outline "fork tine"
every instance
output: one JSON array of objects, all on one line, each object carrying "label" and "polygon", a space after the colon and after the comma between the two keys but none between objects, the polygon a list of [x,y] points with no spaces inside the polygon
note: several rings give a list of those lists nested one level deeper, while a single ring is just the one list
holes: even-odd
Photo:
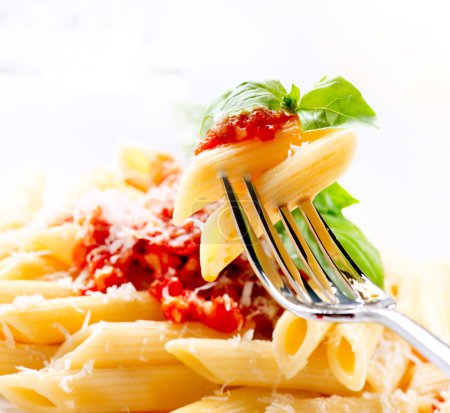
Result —
[{"label": "fork tine", "polygon": [[[310,200],[306,200],[299,204],[299,208],[313,236],[334,274],[339,284],[336,282],[335,284],[342,293],[349,298],[354,299],[361,298],[360,294],[354,287],[348,278],[343,275],[348,275],[358,281],[362,281],[361,276],[353,277],[354,272],[353,270],[348,274],[340,270],[335,262],[347,264],[341,258],[341,256],[329,233],[329,228],[325,227],[322,219]],[[349,265],[343,265],[343,268],[347,269]]]},{"label": "fork tine", "polygon": [[297,305],[299,302],[281,277],[277,270],[273,266],[269,258],[250,224],[249,223],[241,204],[226,174],[221,174],[219,177],[223,185],[225,194],[230,206],[234,223],[251,265],[260,280],[269,292],[282,306],[286,306],[286,300]]},{"label": "fork tine", "polygon": [[298,227],[291,212],[287,206],[282,206],[278,209],[284,227],[291,241],[295,248],[298,255],[311,278],[320,289],[322,293],[326,298],[329,303],[336,304],[338,301],[334,294],[333,288],[319,262],[315,257]]},{"label": "fork tine", "polygon": [[[338,266],[342,269],[341,273],[350,277],[357,281],[357,283],[352,283],[353,288],[365,299],[370,299],[373,294],[377,295],[385,293],[375,285],[364,273],[350,256],[314,206],[312,202],[304,202],[300,208],[308,217],[308,222],[313,226],[315,226],[318,237],[322,236],[322,243],[327,252],[326,255],[330,257],[334,263],[338,263]],[[318,226],[321,229],[317,230]]]},{"label": "fork tine", "polygon": [[245,176],[244,181],[251,199],[252,203],[262,227],[267,240],[278,264],[285,275],[290,285],[302,300],[307,303],[311,303],[312,300],[305,287],[299,271],[283,244],[270,219],[267,212],[261,202],[250,176]]}]

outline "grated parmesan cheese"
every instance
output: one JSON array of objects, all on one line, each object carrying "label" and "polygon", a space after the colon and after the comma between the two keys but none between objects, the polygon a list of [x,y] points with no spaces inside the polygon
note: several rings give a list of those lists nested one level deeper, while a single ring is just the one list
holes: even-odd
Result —
[{"label": "grated parmesan cheese", "polygon": [[80,371],[74,374],[70,374],[62,378],[59,383],[59,386],[65,393],[69,393],[73,392],[73,382],[75,379],[79,379],[92,374],[93,370],[94,362],[93,358],[85,363],[83,365]]},{"label": "grated parmesan cheese", "polygon": [[193,294],[196,295],[198,294],[198,292],[210,289],[217,285],[217,282],[210,282],[202,286],[198,287],[193,290]]},{"label": "grated parmesan cheese", "polygon": [[107,296],[112,298],[123,299],[126,301],[132,301],[136,299],[137,295],[137,291],[135,287],[134,287],[132,283],[126,283],[119,286],[120,287],[115,286],[109,287],[106,292]]},{"label": "grated parmesan cheese", "polygon": [[245,332],[242,336],[242,341],[247,342],[249,342],[253,340],[255,330],[254,329],[250,329],[246,331]]},{"label": "grated parmesan cheese", "polygon": [[230,296],[228,294],[224,294],[223,296],[224,304],[225,302],[225,307],[226,311],[230,311],[231,309],[232,304]]},{"label": "grated parmesan cheese", "polygon": [[83,322],[81,329],[81,331],[85,331],[87,328],[90,322],[91,315],[91,311],[89,309],[86,314],[86,316]]},{"label": "grated parmesan cheese", "polygon": [[53,328],[58,330],[65,338],[65,340],[69,341],[72,339],[72,335],[70,333],[62,324],[57,322],[53,322],[51,326]]},{"label": "grated parmesan cheese", "polygon": [[70,275],[67,271],[58,271],[56,272],[52,272],[43,276],[42,275],[42,280],[45,281],[50,281],[57,282],[57,283],[69,288],[73,289],[73,280]]},{"label": "grated parmesan cheese", "polygon": [[251,297],[254,284],[254,282],[252,281],[246,281],[243,288],[240,300],[240,305],[243,306],[247,307],[251,305]]},{"label": "grated parmesan cheese", "polygon": [[16,296],[12,303],[11,304],[12,308],[20,312],[23,312],[27,310],[30,306],[34,305],[38,305],[46,301],[44,297],[42,295],[38,294],[33,294],[35,295],[22,295]]}]

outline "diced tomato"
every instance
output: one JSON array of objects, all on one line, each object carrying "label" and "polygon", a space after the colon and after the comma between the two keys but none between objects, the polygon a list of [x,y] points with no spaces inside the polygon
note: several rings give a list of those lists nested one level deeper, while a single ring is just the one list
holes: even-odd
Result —
[{"label": "diced tomato", "polygon": [[196,156],[205,150],[209,150],[226,144],[235,143],[248,140],[257,139],[264,141],[274,140],[277,132],[289,121],[296,118],[296,115],[289,115],[281,111],[272,111],[265,108],[257,108],[251,112],[247,112],[234,116],[228,117],[216,124],[214,127],[207,131],[206,135],[199,143],[195,150]]}]

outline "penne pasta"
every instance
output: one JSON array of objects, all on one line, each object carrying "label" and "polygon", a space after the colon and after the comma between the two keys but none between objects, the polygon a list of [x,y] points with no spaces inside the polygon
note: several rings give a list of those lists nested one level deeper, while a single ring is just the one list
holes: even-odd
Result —
[{"label": "penne pasta", "polygon": [[2,397],[0,397],[0,411],[3,413],[23,413],[23,410],[21,410],[16,407],[10,403],[5,399]]},{"label": "penne pasta", "polygon": [[384,395],[365,393],[360,397],[344,397],[340,396],[322,397],[313,394],[294,392],[276,391],[258,388],[241,388],[224,392],[217,392],[212,395],[204,397],[199,401],[178,409],[172,413],[197,413],[202,412],[207,413],[292,413],[296,412],[307,413],[315,413],[319,412],[334,413],[350,412],[361,413],[411,413],[418,412],[417,398],[413,392],[405,393],[398,391],[392,394]]},{"label": "penne pasta", "polygon": [[434,410],[434,413],[449,413],[450,411],[450,389],[441,394],[441,396],[442,400],[441,400],[432,407],[436,410]]},{"label": "penne pasta", "polygon": [[166,173],[167,161],[173,159],[170,155],[153,150],[151,148],[128,144],[120,146],[118,153],[118,158],[120,170],[125,183],[142,191],[147,191],[151,185],[159,184]]},{"label": "penne pasta", "polygon": [[219,171],[227,172],[231,181],[240,185],[241,179],[244,173],[251,173],[255,176],[275,166],[287,158],[291,145],[297,145],[301,143],[300,132],[300,126],[298,122],[290,122],[282,130],[278,132],[275,139],[271,141],[263,142],[256,140],[218,147],[195,156],[182,175],[175,202],[173,219],[175,224],[179,224],[198,210],[219,199],[223,196],[222,188],[217,176]]},{"label": "penne pasta", "polygon": [[370,361],[367,373],[367,381],[372,391],[379,393],[392,393],[399,385],[403,376],[405,375],[407,369],[411,362],[411,349],[407,343],[389,330],[385,330],[381,339],[378,344]]},{"label": "penne pasta", "polygon": [[273,348],[274,356],[278,366],[286,378],[290,378],[296,375],[307,363],[309,357],[319,345],[332,325],[331,323],[302,319],[286,311],[278,321],[274,330],[273,337]]},{"label": "penne pasta", "polygon": [[79,229],[78,225],[71,223],[64,223],[64,224],[39,230],[33,233],[26,242],[25,249],[31,251],[45,251],[46,255],[47,256],[61,263],[67,267],[71,266],[73,263],[73,256],[75,245],[77,241],[77,237],[79,233]]},{"label": "penne pasta", "polygon": [[263,341],[246,341],[190,338],[170,341],[166,345],[167,351],[193,370],[207,379],[217,384],[255,386],[274,388],[293,389],[312,391],[327,394],[350,394],[351,392],[332,375],[327,365],[324,348],[319,347],[310,358],[308,364],[297,375],[287,380],[278,367],[274,358],[271,343]]},{"label": "penne pasta", "polygon": [[23,239],[27,236],[28,230],[25,226],[25,228],[16,229],[4,231],[0,231],[0,260],[2,260],[10,255],[19,251],[23,243]]},{"label": "penne pasta", "polygon": [[66,297],[75,295],[74,289],[69,285],[62,282],[52,281],[28,280],[0,280],[0,304],[11,303],[19,296],[26,296],[39,295],[45,298],[51,298]]},{"label": "penne pasta", "polygon": [[360,397],[344,397],[338,396],[311,398],[293,398],[290,400],[285,397],[275,401],[271,405],[266,408],[265,413],[283,413],[288,412],[315,413],[319,412],[336,413],[348,412],[363,413],[411,413],[418,412],[417,396],[413,393],[403,393],[398,391],[393,394],[386,395],[365,393]]},{"label": "penne pasta", "polygon": [[72,336],[63,344],[55,355],[54,366],[62,367],[69,361],[71,368],[80,368],[90,360],[94,360],[94,366],[103,368],[108,367],[127,366],[176,364],[180,362],[165,350],[164,346],[170,340],[183,337],[208,337],[215,338],[227,336],[198,323],[186,323],[182,325],[177,325],[162,321],[145,321],[141,320],[130,322],[102,322],[90,326],[83,330],[79,331]]},{"label": "penne pasta", "polygon": [[11,182],[11,186],[2,198],[0,206],[0,230],[20,228],[31,222],[42,205],[43,197],[43,193],[45,185],[45,178],[43,174],[35,171],[23,174],[15,182]]},{"label": "penne pasta", "polygon": [[438,400],[442,398],[442,393],[450,391],[450,378],[446,376],[443,372],[430,363],[420,363],[413,367],[412,378],[409,386],[409,390],[414,391],[419,397],[421,407],[423,411],[431,411],[431,405],[436,404]]},{"label": "penne pasta", "polygon": [[134,367],[107,369],[94,369],[88,364],[81,370],[66,370],[60,369],[44,371],[23,371],[19,373],[0,377],[0,391],[8,400],[24,410],[33,413],[57,413],[73,411],[78,411],[88,413],[106,413],[129,411],[135,412],[158,411],[169,411],[190,403],[213,391],[215,386],[184,366],[180,365],[166,366]]},{"label": "penne pasta", "polygon": [[[237,389],[224,391],[217,391],[213,394],[204,397],[200,400],[176,410],[171,413],[197,413],[201,412],[228,413],[262,413],[266,412],[266,408],[273,403],[284,401],[291,401],[294,397],[299,399],[315,396],[311,393],[303,393],[297,392],[283,393],[275,392],[271,389],[245,387]],[[289,412],[289,410],[284,410],[284,412]]]},{"label": "penne pasta", "polygon": [[159,303],[146,292],[128,291],[122,287],[117,289],[115,294],[95,294],[88,296],[83,296],[47,299],[38,296],[30,297],[24,297],[10,304],[3,304],[0,308],[0,322],[5,330],[16,340],[27,343],[44,344],[60,343],[85,325],[95,323],[102,320],[107,321],[127,321],[140,319],[155,320],[161,320],[162,316]]},{"label": "penne pasta", "polygon": [[[257,188],[262,201],[272,221],[276,222],[280,219],[277,210],[278,205],[288,204],[293,210],[297,205],[299,201],[312,198],[321,190],[333,183],[348,167],[355,151],[356,137],[352,131],[346,130],[337,132],[333,132],[319,140],[302,144],[295,152],[284,161],[261,175],[255,182]],[[244,251],[236,231],[228,205],[224,204],[220,207],[208,218],[203,227],[200,249],[200,259],[203,278],[208,281],[214,281],[222,269]],[[244,193],[239,195],[242,200],[242,205],[257,235],[262,235],[262,228],[257,224],[258,220],[255,212]]]},{"label": "penne pasta", "polygon": [[[118,171],[99,169],[87,177],[61,205],[57,215],[44,216],[41,211],[43,182],[38,175],[19,189],[3,216],[0,209],[0,412],[20,412],[4,405],[3,396],[25,413],[114,413],[118,412],[231,413],[341,413],[420,413],[449,411],[450,379],[428,362],[422,362],[409,345],[379,325],[355,323],[337,324],[302,319],[283,311],[254,276],[250,262],[242,256],[234,260],[243,250],[227,204],[215,204],[188,220],[191,214],[224,197],[218,172],[226,171],[258,236],[263,234],[241,178],[249,172],[273,223],[279,220],[278,206],[285,205],[292,209],[302,202],[311,199],[345,172],[355,151],[356,139],[353,130],[332,128],[302,132],[297,108],[304,110],[302,121],[305,128],[325,126],[322,117],[313,125],[314,116],[328,116],[302,107],[296,86],[288,94],[279,82],[243,82],[244,97],[256,87],[269,108],[248,105],[242,110],[231,105],[233,116],[225,113],[222,99],[207,116],[213,128],[197,148],[197,155],[181,177],[181,166],[172,156],[134,145],[123,145],[118,154]],[[396,261],[388,270],[387,289],[399,302],[399,309],[450,342],[449,265],[441,264],[412,268]],[[356,201],[336,184],[321,201],[333,214]],[[345,80],[338,78],[336,85],[341,88]],[[363,257],[378,262],[370,253]]]},{"label": "penne pasta", "polygon": [[327,343],[327,357],[330,368],[337,380],[353,391],[360,391],[365,385],[370,362],[376,347],[381,337],[383,330],[383,326],[367,323],[339,323],[330,331]]},{"label": "penne pasta", "polygon": [[17,252],[7,257],[0,261],[0,280],[36,279],[49,274],[65,270],[67,266],[55,260],[46,254],[48,252]]},{"label": "penne pasta", "polygon": [[446,263],[433,263],[417,267],[414,271],[403,274],[402,273],[398,288],[398,294],[399,310],[427,328],[443,340],[448,343],[450,342],[450,302],[448,299],[448,293],[450,290],[450,264]]},{"label": "penne pasta", "polygon": [[269,389],[247,388],[242,388],[225,392],[219,392],[212,395],[205,396],[201,400],[180,408],[171,413],[199,413],[203,412],[226,413],[244,413],[248,412],[257,413],[264,413],[267,404],[263,399],[270,396],[271,392]]},{"label": "penne pasta", "polygon": [[9,374],[17,372],[17,367],[24,367],[32,369],[39,369],[43,367],[46,361],[47,363],[57,350],[57,346],[47,345],[35,345],[14,343],[4,342],[0,342],[0,375]]}]

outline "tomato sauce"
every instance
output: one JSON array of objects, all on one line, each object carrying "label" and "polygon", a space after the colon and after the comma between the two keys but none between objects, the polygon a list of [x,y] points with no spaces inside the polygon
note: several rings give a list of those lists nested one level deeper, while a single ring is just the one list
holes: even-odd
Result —
[{"label": "tomato sauce", "polygon": [[289,121],[297,118],[297,115],[289,115],[281,111],[273,111],[263,108],[258,108],[250,112],[246,112],[235,116],[227,117],[223,120],[219,122],[212,128],[207,131],[206,135],[199,143],[195,150],[195,154],[197,155],[204,151],[216,148],[216,147],[232,143],[236,143],[249,140],[256,139],[263,141],[267,141],[274,140],[277,132]]},{"label": "tomato sauce", "polygon": [[[157,186],[150,188],[143,210],[127,211],[127,216],[135,217],[132,224],[123,222],[108,215],[105,211],[121,209],[118,205],[93,204],[88,213],[84,212],[78,220],[82,225],[84,232],[75,249],[75,270],[83,284],[82,295],[93,291],[106,292],[107,288],[131,282],[138,290],[148,290],[150,294],[160,301],[164,317],[174,322],[199,321],[212,328],[227,333],[235,333],[244,328],[254,328],[256,337],[270,338],[275,324],[282,311],[260,284],[245,257],[241,256],[223,270],[217,281],[212,283],[205,282],[201,276],[199,257],[201,226],[216,206],[210,206],[198,212],[179,226],[175,226],[172,221],[173,203],[178,177],[173,174],[165,179]],[[123,240],[123,234],[131,232],[132,236]]]}]

